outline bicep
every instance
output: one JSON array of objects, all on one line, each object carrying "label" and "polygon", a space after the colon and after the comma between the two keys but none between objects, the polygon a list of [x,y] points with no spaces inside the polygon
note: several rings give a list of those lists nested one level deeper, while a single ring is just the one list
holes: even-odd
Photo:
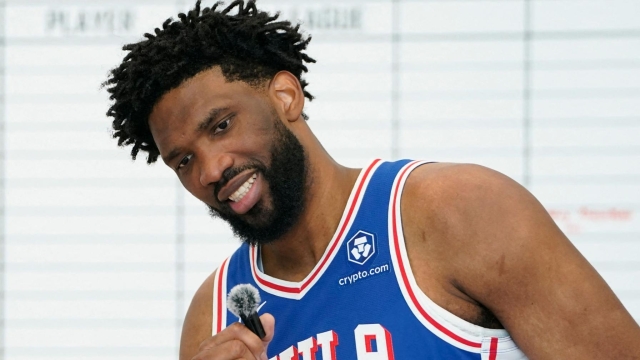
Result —
[{"label": "bicep", "polygon": [[201,343],[212,336],[212,310],[213,284],[216,272],[213,272],[203,283],[197,291],[193,298],[184,320],[181,337],[180,346],[180,360],[190,360],[197,354]]},{"label": "bicep", "polygon": [[468,250],[455,260],[460,264],[455,273],[456,280],[468,295],[492,311],[519,345],[530,357],[543,359],[566,358],[592,358],[628,354],[633,351],[638,352],[637,338],[640,334],[637,325],[602,278],[558,228],[543,207],[530,193],[513,181],[499,174],[481,171],[478,175],[485,182],[474,194],[470,194],[465,214],[467,227],[459,241]]}]

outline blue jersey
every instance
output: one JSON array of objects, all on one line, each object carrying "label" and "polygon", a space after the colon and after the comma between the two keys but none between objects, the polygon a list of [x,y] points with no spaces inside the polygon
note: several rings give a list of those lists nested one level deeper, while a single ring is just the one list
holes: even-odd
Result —
[{"label": "blue jersey", "polygon": [[215,277],[213,296],[213,335],[239,319],[226,309],[226,294],[236,284],[249,283],[258,288],[263,302],[258,313],[272,313],[276,320],[274,337],[268,348],[268,357],[272,360],[354,360],[475,359],[527,359],[504,330],[488,329],[477,326],[459,318],[434,303],[420,290],[412,273],[405,248],[400,213],[400,199],[405,182],[411,171],[426,162],[403,160],[392,163],[375,160],[361,171],[350,196],[338,227],[323,256],[307,277],[299,282],[289,282],[268,276],[261,271],[259,249],[244,244],[220,266]]}]

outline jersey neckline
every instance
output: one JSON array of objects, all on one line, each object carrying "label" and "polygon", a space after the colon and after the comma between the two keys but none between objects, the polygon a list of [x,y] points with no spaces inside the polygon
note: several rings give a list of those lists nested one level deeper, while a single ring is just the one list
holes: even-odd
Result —
[{"label": "jersey neckline", "polygon": [[248,247],[252,276],[257,285],[265,292],[282,297],[294,299],[301,299],[313,286],[321,277],[331,263],[350,228],[357,213],[364,194],[372,175],[377,167],[383,162],[379,159],[375,159],[361,170],[352,190],[337,228],[324,253],[316,265],[308,275],[302,280],[298,282],[285,281],[265,274],[258,266],[259,258],[259,249],[253,245]]}]

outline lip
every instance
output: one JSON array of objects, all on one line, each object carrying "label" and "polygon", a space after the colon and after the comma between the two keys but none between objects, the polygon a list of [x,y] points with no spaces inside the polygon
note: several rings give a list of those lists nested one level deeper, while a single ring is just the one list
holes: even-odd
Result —
[{"label": "lip", "polygon": [[237,190],[252,176],[256,173],[256,169],[250,169],[252,170],[247,170],[239,174],[230,180],[225,186],[221,188],[218,194],[218,199],[220,202],[224,202],[228,200],[231,195]]}]

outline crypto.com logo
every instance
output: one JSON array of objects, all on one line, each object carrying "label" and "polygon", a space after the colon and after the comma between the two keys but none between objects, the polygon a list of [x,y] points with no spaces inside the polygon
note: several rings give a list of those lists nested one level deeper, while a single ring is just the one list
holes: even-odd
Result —
[{"label": "crypto.com logo", "polygon": [[358,231],[347,243],[348,256],[348,260],[357,264],[362,265],[374,255],[376,250],[375,241],[375,235],[362,231]]}]

